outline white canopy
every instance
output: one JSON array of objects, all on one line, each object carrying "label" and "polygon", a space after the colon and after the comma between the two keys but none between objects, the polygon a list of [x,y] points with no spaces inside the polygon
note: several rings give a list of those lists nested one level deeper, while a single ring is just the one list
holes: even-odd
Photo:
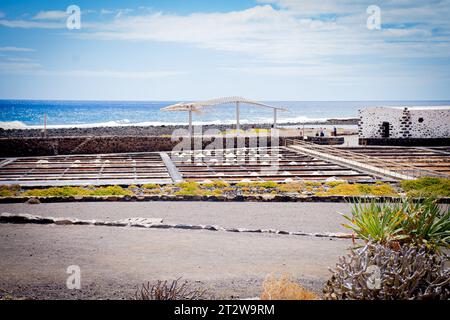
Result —
[{"label": "white canopy", "polygon": [[165,107],[160,110],[165,111],[189,111],[189,133],[192,134],[192,111],[200,111],[206,107],[224,104],[236,104],[236,124],[237,134],[239,134],[240,127],[240,123],[239,118],[240,112],[239,108],[241,103],[246,104],[273,109],[274,115],[274,128],[276,127],[277,113],[278,110],[285,111],[288,109],[272,106],[263,103],[240,97],[221,97],[223,98],[218,98],[204,101],[184,103],[184,102],[175,104]]}]

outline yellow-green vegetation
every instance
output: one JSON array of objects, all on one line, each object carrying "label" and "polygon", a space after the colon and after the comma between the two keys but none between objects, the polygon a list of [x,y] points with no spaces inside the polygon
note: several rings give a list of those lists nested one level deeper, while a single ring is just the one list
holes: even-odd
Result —
[{"label": "yellow-green vegetation", "polygon": [[0,197],[12,197],[14,194],[13,193],[9,188],[2,186],[0,189]]},{"label": "yellow-green vegetation", "polygon": [[406,191],[409,196],[429,196],[446,197],[450,197],[450,179],[425,177],[420,179],[412,180],[405,180],[401,182],[401,187]]},{"label": "yellow-green vegetation", "polygon": [[326,182],[325,185],[329,187],[335,187],[342,184],[346,184],[348,182],[344,181],[329,181],[331,182]]},{"label": "yellow-green vegetation", "polygon": [[79,187],[50,187],[52,188],[36,189],[31,189],[23,192],[22,196],[37,197],[63,197],[76,196],[89,195],[89,190]]},{"label": "yellow-green vegetation", "polygon": [[0,187],[0,197],[10,197],[15,196],[20,194],[21,189],[19,185],[13,185],[5,186],[7,185],[3,185],[1,186]]},{"label": "yellow-green vegetation", "polygon": [[226,188],[230,186],[229,183],[226,182],[221,180],[215,180],[211,182],[203,183],[201,185],[202,187],[211,188]]},{"label": "yellow-green vegetation", "polygon": [[305,185],[304,183],[294,182],[290,182],[292,183],[279,184],[277,187],[279,191],[287,193],[299,193],[305,190]]},{"label": "yellow-green vegetation", "polygon": [[105,187],[97,188],[95,189],[90,191],[90,195],[97,196],[118,196],[133,195],[133,192],[129,190],[123,188],[119,186],[107,186],[109,187]]},{"label": "yellow-green vegetation", "polygon": [[306,186],[317,187],[322,185],[322,183],[318,181],[307,181],[305,182]]},{"label": "yellow-green vegetation", "polygon": [[142,185],[142,188],[145,189],[156,189],[161,187],[157,184],[151,183],[146,184]]},{"label": "yellow-green vegetation", "polygon": [[201,191],[199,184],[198,184],[195,182],[182,182],[177,184],[176,183],[176,187],[180,188],[180,190],[175,192],[175,195],[186,195],[191,196],[198,195],[202,195],[203,191],[202,189]]},{"label": "yellow-green vegetation", "polygon": [[[270,129],[254,128],[250,128],[252,129],[244,130],[239,130],[239,133],[244,134],[255,134],[270,133]],[[236,134],[238,130],[234,129],[230,129],[228,130],[219,132],[223,135],[226,134]]]},{"label": "yellow-green vegetation", "polygon": [[[184,182],[176,184],[175,187],[179,189],[173,193],[176,195],[199,196],[217,196],[221,195],[230,188],[231,188],[229,184],[220,180],[216,180],[211,182],[205,183],[199,183],[192,181],[188,182]],[[170,192],[174,192],[171,189]]]},{"label": "yellow-green vegetation", "polygon": [[236,184],[236,187],[243,188],[256,188],[271,189],[276,188],[278,187],[278,183],[271,181],[266,181],[264,182],[240,182]]},{"label": "yellow-green vegetation", "polygon": [[380,183],[374,185],[364,184],[355,184],[343,183],[330,188],[326,191],[322,192],[317,192],[317,195],[330,196],[330,195],[353,196],[373,195],[374,196],[396,196],[397,194],[396,190],[392,186],[388,184],[384,184]]},{"label": "yellow-green vegetation", "polygon": [[[127,196],[145,194],[179,195],[196,196],[200,196],[204,195],[211,196],[227,195],[232,196],[238,194],[248,195],[263,194],[293,193],[304,194],[313,194],[321,196],[339,195],[346,196],[362,196],[366,195],[383,196],[396,196],[397,192],[391,185],[383,183],[369,184],[351,184],[341,181],[328,182],[310,181],[279,183],[272,181],[261,181],[241,182],[232,185],[222,180],[214,180],[203,183],[199,183],[195,181],[187,181],[172,185],[162,185],[150,183],[139,186],[134,185],[124,188],[117,186],[97,187],[93,186],[77,187],[57,187],[33,189],[22,191],[19,186],[0,186],[0,197],[22,196],[33,197],[59,197],[82,196]],[[446,194],[441,190],[447,190],[448,195],[448,187],[441,183],[438,188],[442,194]],[[441,179],[448,184],[448,180]],[[434,183],[432,188],[436,188]]]},{"label": "yellow-green vegetation", "polygon": [[119,186],[113,186],[103,187],[92,189],[87,189],[79,187],[54,187],[42,189],[31,189],[26,191],[22,193],[23,196],[36,197],[59,197],[82,196],[114,196],[131,195],[134,193],[130,190],[124,189]]}]

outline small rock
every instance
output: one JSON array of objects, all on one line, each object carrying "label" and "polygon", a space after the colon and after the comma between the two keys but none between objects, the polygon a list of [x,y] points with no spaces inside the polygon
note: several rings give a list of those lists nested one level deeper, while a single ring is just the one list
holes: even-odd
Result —
[{"label": "small rock", "polygon": [[37,198],[31,198],[27,200],[26,203],[29,204],[41,204],[40,200]]}]

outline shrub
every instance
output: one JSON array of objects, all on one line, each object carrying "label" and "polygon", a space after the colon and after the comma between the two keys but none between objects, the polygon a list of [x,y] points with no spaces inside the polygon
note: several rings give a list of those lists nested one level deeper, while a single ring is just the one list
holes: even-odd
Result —
[{"label": "shrub", "polygon": [[259,188],[268,189],[277,188],[279,184],[273,181],[265,181],[263,182],[240,182],[236,184],[236,187],[243,188]]},{"label": "shrub", "polygon": [[138,289],[135,295],[136,300],[205,300],[207,296],[207,290],[196,287],[186,281],[180,284],[179,282],[180,278],[173,281],[170,284],[166,281],[159,281],[154,285],[151,286],[150,283],[144,284]]},{"label": "shrub", "polygon": [[84,195],[89,195],[90,191],[82,188],[80,187],[50,187],[52,188],[38,189],[32,189],[28,190],[23,193],[24,196],[39,197],[66,197]]},{"label": "shrub", "polygon": [[175,192],[175,195],[183,195],[181,196],[187,195],[189,196],[202,195],[203,193],[199,186],[196,182],[183,182],[179,183],[175,186],[181,188],[179,191]]},{"label": "shrub", "polygon": [[9,197],[14,196],[14,194],[10,189],[8,186],[0,186],[0,197]]},{"label": "shrub", "polygon": [[267,181],[259,183],[259,187],[267,189],[273,189],[278,187],[278,183],[277,183],[273,181]]},{"label": "shrub", "polygon": [[142,185],[142,188],[145,189],[157,189],[161,187],[157,184],[151,183],[146,184]]},{"label": "shrub", "polygon": [[322,183],[317,181],[306,181],[305,184],[310,187],[317,187],[322,185]]},{"label": "shrub", "polygon": [[145,189],[142,191],[146,194],[160,194],[163,192],[158,188],[156,189]]},{"label": "shrub", "polygon": [[239,188],[246,188],[255,187],[255,186],[257,187],[259,183],[253,182],[238,182],[240,183],[236,183],[235,186]]},{"label": "shrub", "polygon": [[296,193],[303,191],[304,187],[304,183],[292,182],[291,183],[279,184],[277,188],[278,188],[279,191],[289,193],[298,192]]},{"label": "shrub", "polygon": [[394,242],[414,244],[419,246],[424,245],[432,250],[437,250],[441,247],[450,248],[450,207],[446,207],[440,206],[432,197],[421,202],[414,202],[411,198],[407,198],[391,203],[380,203],[373,200],[369,202],[355,202],[352,207],[351,215],[342,215],[351,223],[342,225],[349,228],[359,237],[367,241],[373,241],[382,244],[390,244]]},{"label": "shrub", "polygon": [[305,289],[295,282],[290,279],[287,275],[282,275],[279,279],[273,275],[269,275],[263,283],[263,291],[261,295],[261,300],[318,300],[319,298],[316,294]]},{"label": "shrub", "polygon": [[209,183],[202,183],[201,185],[202,187],[211,188],[226,188],[230,186],[229,183],[226,182],[221,180],[215,180]]},{"label": "shrub", "polygon": [[339,184],[329,189],[325,192],[320,195],[331,195],[354,196],[366,195],[381,196],[394,196],[398,194],[391,185],[387,184],[377,184],[373,185],[361,184],[354,184],[342,183],[344,184]]},{"label": "shrub", "polygon": [[450,179],[437,178],[427,177],[414,180],[404,180],[400,183],[402,188],[411,196],[433,196],[450,197]]},{"label": "shrub", "polygon": [[331,187],[335,187],[342,184],[347,184],[347,182],[345,181],[340,180],[336,181],[330,181],[325,183],[326,186]]},{"label": "shrub", "polygon": [[333,300],[340,299],[377,300],[377,299],[388,300],[401,299],[405,300],[414,299],[437,299],[446,300],[450,298],[450,269],[444,267],[449,259],[431,252],[424,247],[417,247],[406,245],[402,246],[396,250],[392,248],[378,244],[369,243],[363,248],[351,250],[348,259],[341,257],[330,279],[324,287],[324,298]]},{"label": "shrub", "polygon": [[132,191],[123,188],[119,186],[116,185],[114,186],[101,187],[94,190],[90,191],[90,195],[97,196],[118,196],[133,195]]}]

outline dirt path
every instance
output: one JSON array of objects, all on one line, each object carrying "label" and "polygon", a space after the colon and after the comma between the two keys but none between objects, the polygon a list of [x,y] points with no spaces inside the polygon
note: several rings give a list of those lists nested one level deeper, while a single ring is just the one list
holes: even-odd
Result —
[{"label": "dirt path", "polygon": [[163,218],[165,223],[213,224],[228,228],[238,227],[249,228],[261,228],[266,229],[271,228],[292,231],[317,232],[347,232],[341,225],[345,221],[338,212],[349,213],[349,205],[344,203],[278,203],[244,202],[122,202],[93,202],[91,203],[59,203],[32,205],[26,204],[0,204],[0,212],[19,213],[28,213],[46,216],[63,217],[73,217],[81,219],[96,219],[115,220],[132,217],[142,217]]},{"label": "dirt path", "polygon": [[[262,280],[269,274],[285,272],[290,274],[305,286],[319,292],[330,274],[327,268],[335,265],[339,256],[345,254],[351,240],[255,233],[214,232],[205,230],[149,229],[122,227],[0,224],[0,287],[17,296],[47,299],[59,298],[68,299],[76,298],[91,299],[132,298],[138,285],[148,281],[184,278],[210,288],[210,292],[219,298],[242,297],[254,297],[260,294]],[[93,203],[18,205],[0,205],[0,212],[15,212],[94,219],[117,219],[136,216],[161,217],[172,223],[199,223],[261,228],[266,227],[317,232],[325,230],[338,231],[341,217],[333,212],[347,209],[345,204],[253,203],[219,203],[187,202],[179,203]],[[81,290],[68,290],[66,286],[66,268],[71,265],[80,265],[82,286]]]}]

